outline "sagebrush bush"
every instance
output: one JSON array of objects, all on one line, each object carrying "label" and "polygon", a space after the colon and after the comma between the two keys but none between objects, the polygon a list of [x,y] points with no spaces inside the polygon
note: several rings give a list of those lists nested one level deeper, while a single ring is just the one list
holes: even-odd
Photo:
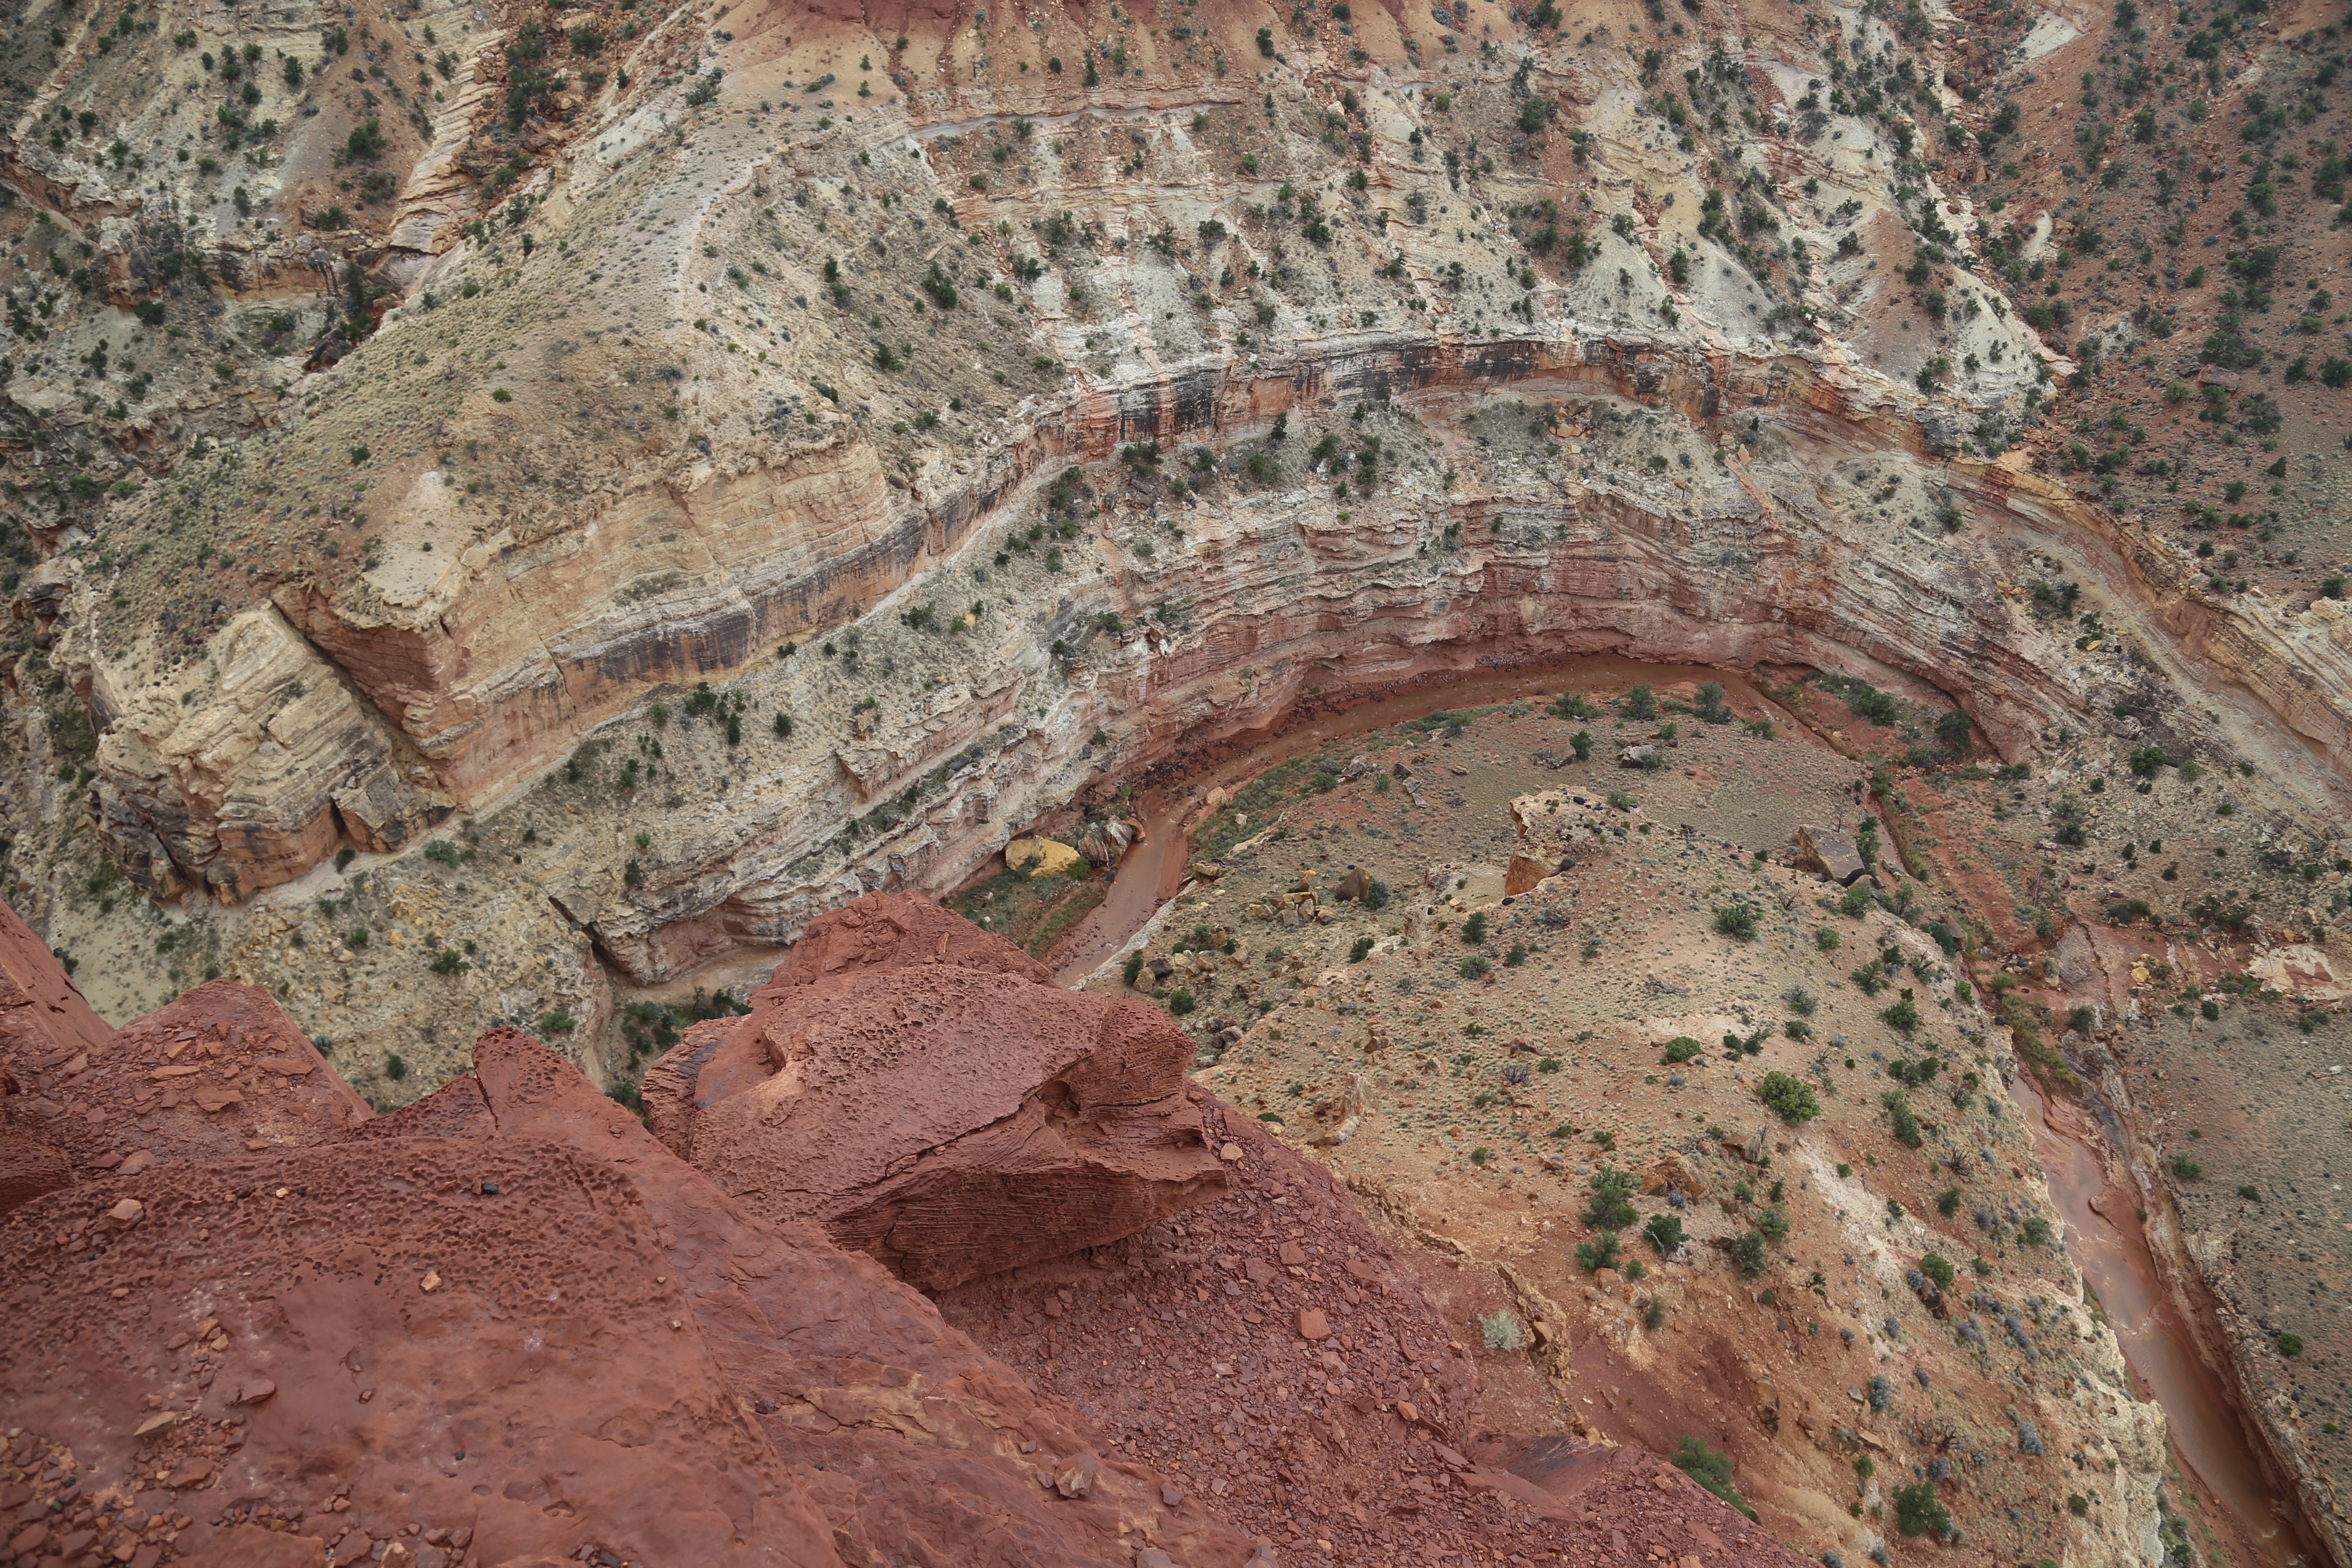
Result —
[{"label": "sagebrush bush", "polygon": [[1524,1331],[1516,1317],[1507,1311],[1498,1311],[1479,1319],[1482,1339],[1487,1349],[1501,1352],[1514,1352],[1523,1348],[1526,1342]]}]

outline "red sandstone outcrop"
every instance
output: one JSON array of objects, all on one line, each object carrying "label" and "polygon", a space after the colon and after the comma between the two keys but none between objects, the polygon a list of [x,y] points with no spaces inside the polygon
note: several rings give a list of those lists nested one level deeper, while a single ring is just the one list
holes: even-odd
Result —
[{"label": "red sandstone outcrop", "polygon": [[[1139,1568],[1273,1568],[1276,1553],[948,1324],[927,1298],[814,1226],[751,1215],[535,1039],[502,1029],[477,1042],[474,1072],[383,1119],[302,1079],[189,1120],[131,1089],[97,1103],[149,1138],[155,1163],[127,1161],[0,1215],[0,1300],[14,1331],[0,1342],[0,1403],[16,1434],[0,1447],[0,1489],[16,1510],[0,1560],[301,1567],[370,1560],[404,1568],[545,1568],[572,1561],[860,1568],[887,1562],[1044,1562]],[[1331,1426],[1351,1498],[1368,1497],[1390,1446],[1442,1480],[1384,1511],[1350,1503],[1351,1540],[1420,1556],[1506,1535],[1570,1554],[1694,1541],[1737,1563],[1798,1562],[1652,1457],[1475,1431],[1477,1374],[1407,1276],[1366,1268],[1352,1275],[1382,1300],[1385,1327],[1364,1326],[1341,1305],[1296,1318],[1301,1353],[1391,1382],[1410,1367],[1419,1395],[1364,1414],[1360,1453]],[[770,1030],[829,1016],[804,1004],[949,974],[1021,986],[1052,1026],[1042,986],[990,942],[913,900],[866,900],[768,990]],[[114,1083],[172,1046],[215,1042],[248,1084],[284,1019],[258,988],[211,985],[99,1045]],[[1255,1184],[1316,1194],[1316,1223],[1370,1255],[1360,1216],[1321,1177],[1198,1089],[1178,1089],[1185,1110],[1224,1125]],[[1328,1511],[1307,1489],[1323,1467],[1299,1453],[1274,1464],[1286,1534]],[[1095,1090],[1151,1055],[1111,1047],[1068,1074]],[[224,1148],[219,1128],[266,1111],[267,1136]],[[1201,1239],[1237,1247],[1255,1197]],[[1202,1306],[1237,1325],[1261,1314]]]},{"label": "red sandstone outcrop", "polygon": [[929,1289],[1116,1239],[1223,1189],[1225,1178],[1182,1091],[1193,1045],[1164,1015],[1138,1002],[1062,991],[1020,951],[917,897],[875,894],[818,920],[731,1031],[690,1036],[646,1079],[649,1113],[675,1147],[729,1194],[770,1219],[817,1219],[838,1242],[869,1253]]},{"label": "red sandstone outcrop", "polygon": [[0,1064],[12,1067],[25,1090],[12,1118],[18,1128],[59,1145],[78,1166],[128,1174],[159,1163],[314,1145],[335,1138],[372,1114],[366,1102],[333,1071],[266,989],[221,980],[201,984],[158,1012],[92,1042],[77,1036],[64,1046],[45,1038],[0,1040]]},{"label": "red sandstone outcrop", "polygon": [[47,948],[6,903],[0,901],[0,1213],[72,1183],[72,1160],[64,1145],[41,1124],[65,1107],[38,1092],[46,1086],[76,1079],[93,1052],[103,1052],[113,1032],[99,1018]]},{"label": "red sandstone outcrop", "polygon": [[[772,1226],[746,1215],[536,1040],[501,1030],[477,1045],[477,1070],[391,1118],[289,1089],[259,1150],[219,1149],[216,1129],[149,1108],[142,1129],[159,1156],[26,1204],[0,1220],[0,1277],[16,1331],[0,1350],[0,1403],[26,1436],[7,1447],[0,1483],[27,1486],[28,1562],[59,1541],[131,1560],[251,1564],[257,1525],[289,1563],[351,1562],[389,1541],[415,1568],[563,1562],[593,1549],[631,1563],[866,1564],[917,1549],[935,1562],[978,1562],[1005,1541],[1036,1560],[1128,1563],[1138,1542],[1178,1563],[1241,1568],[1257,1547],[1145,1468],[1117,1460],[1087,1423],[948,1329],[922,1296],[807,1226]],[[257,988],[210,986],[114,1037],[106,1053],[131,1061],[204,1018],[229,1041],[268,1041],[283,1024]]]},{"label": "red sandstone outcrop", "polygon": [[103,1046],[113,1032],[94,1012],[47,947],[7,904],[0,901],[0,1059],[63,1051],[62,1061],[81,1050]]}]

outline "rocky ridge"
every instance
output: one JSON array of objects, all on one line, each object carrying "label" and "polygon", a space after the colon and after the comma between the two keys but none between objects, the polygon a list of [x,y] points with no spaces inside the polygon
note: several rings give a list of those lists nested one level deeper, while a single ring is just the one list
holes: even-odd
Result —
[{"label": "rocky ridge", "polygon": [[[9,1116],[38,1135],[144,1116],[131,1158],[75,1158],[68,1185],[14,1204],[0,1220],[21,1334],[0,1361],[9,1407],[10,1560],[314,1563],[366,1559],[430,1568],[604,1555],[620,1563],[877,1563],[909,1545],[962,1562],[999,1552],[1070,1562],[1271,1565],[1280,1553],[1117,1450],[1092,1421],[978,1349],[919,1294],[805,1226],[752,1218],[535,1040],[504,1030],[477,1042],[473,1071],[389,1118],[271,1093],[282,1115],[226,1152],[152,1110],[124,1068],[151,1080],[179,1036],[212,1034],[229,1047],[187,1081],[236,1079],[246,1051],[285,1024],[265,994],[217,984],[70,1065],[81,1113]],[[1629,1541],[1709,1542],[1726,1561],[1797,1562],[1671,1468],[1553,1438],[1532,1445],[1477,1429],[1476,1373],[1444,1349],[1424,1305],[1395,1280],[1395,1323],[1332,1337],[1328,1320],[1302,1311],[1265,1348],[1339,1378],[1368,1422],[1361,1443],[1426,1460],[1431,1510],[1394,1508],[1375,1535],[1398,1551],[1467,1530],[1542,1537],[1572,1561],[1620,1561]],[[69,1034],[17,1012],[0,1065],[47,1084]],[[1294,1186],[1298,1164],[1253,1139],[1220,1162]],[[70,990],[54,966],[12,949],[8,972],[26,990]],[[1331,1458],[1292,1458],[1309,1470],[1373,1462],[1318,1418]],[[1375,1398],[1418,1362],[1426,1404]],[[234,1102],[203,1110],[205,1134],[239,1127]]]}]

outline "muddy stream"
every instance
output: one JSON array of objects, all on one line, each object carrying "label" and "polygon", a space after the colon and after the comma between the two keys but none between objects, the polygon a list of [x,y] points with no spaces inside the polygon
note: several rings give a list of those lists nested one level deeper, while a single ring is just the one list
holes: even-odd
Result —
[{"label": "muddy stream", "polygon": [[2140,1226],[2137,1195],[2126,1180],[2113,1179],[2099,1156],[2050,1111],[2034,1085],[2021,1073],[2011,1093],[2034,1132],[2037,1155],[2068,1234],[2068,1253],[2089,1283],[2142,1392],[2164,1410],[2175,1456],[2237,1528],[2240,1543],[2258,1563],[2287,1565],[2321,1561],[2304,1551],[2290,1507],[2271,1487],[2251,1446],[2254,1440],[2221,1378],[2203,1362],[2171,1296],[2164,1289]]},{"label": "muddy stream", "polygon": [[[2041,1163],[2068,1232],[2070,1253],[2095,1291],[2142,1393],[2164,1409],[2176,1458],[2222,1516],[2215,1521],[2255,1563],[2285,1567],[2319,1561],[2302,1549],[2291,1506],[2276,1495],[2251,1448],[2251,1433],[2221,1379],[2202,1361],[2158,1275],[2137,1223],[2136,1194],[2114,1181],[2091,1149],[2046,1116],[2042,1099],[2021,1075],[2013,1095],[2032,1127]],[[1443,710],[1647,681],[1720,680],[1736,695],[1765,700],[1731,671],[1581,658],[1567,663],[1485,673],[1363,701],[1342,710],[1236,734],[1220,746],[1221,757],[1179,781],[1139,790],[1129,805],[1144,835],[1120,863],[1108,898],[1062,943],[1057,979],[1073,985],[1116,955],[1181,886],[1190,847],[1182,827],[1212,786],[1234,787],[1268,768],[1332,742]]]}]

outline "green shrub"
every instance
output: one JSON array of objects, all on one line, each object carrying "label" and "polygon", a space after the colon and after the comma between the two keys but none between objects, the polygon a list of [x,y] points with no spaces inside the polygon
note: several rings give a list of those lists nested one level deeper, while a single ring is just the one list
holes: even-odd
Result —
[{"label": "green shrub", "polygon": [[1143,952],[1139,949],[1129,953],[1122,967],[1123,982],[1129,987],[1135,987],[1144,966],[1145,961]]},{"label": "green shrub", "polygon": [[1810,1086],[1790,1074],[1776,1070],[1767,1074],[1758,1089],[1758,1097],[1766,1106],[1793,1126],[1818,1117],[1821,1113],[1818,1102]]},{"label": "green shrub", "polygon": [[1633,1224],[1637,1216],[1629,1200],[1636,1187],[1634,1180],[1627,1172],[1604,1166],[1591,1178],[1591,1197],[1582,1218],[1586,1225],[1599,1230],[1621,1231]]},{"label": "green shrub", "polygon": [[1859,919],[1872,908],[1874,902],[1873,889],[1869,883],[1859,880],[1847,889],[1839,900],[1838,907],[1841,912],[1850,919]]},{"label": "green shrub", "polygon": [[1622,1256],[1618,1236],[1613,1232],[1603,1231],[1592,1238],[1577,1246],[1575,1252],[1577,1262],[1588,1274],[1605,1268],[1615,1268]]},{"label": "green shrub", "polygon": [[542,1014],[538,1021],[538,1030],[543,1036],[570,1033],[577,1026],[576,1021],[566,1010],[555,1009]]},{"label": "green shrub", "polygon": [[1361,963],[1368,957],[1375,944],[1375,939],[1370,936],[1359,937],[1351,947],[1349,962],[1352,963]]},{"label": "green shrub", "polygon": [[2281,1355],[2287,1357],[2294,1357],[2299,1355],[2304,1347],[2304,1342],[2300,1336],[2291,1332],[2282,1332],[2278,1340],[2278,1346]]},{"label": "green shrub", "polygon": [[1653,687],[1648,683],[1641,683],[1633,688],[1622,701],[1622,710],[1626,717],[1637,720],[1652,720],[1657,716],[1658,709]]},{"label": "green shrub", "polygon": [[1492,966],[1486,958],[1474,954],[1463,960],[1459,967],[1459,973],[1465,979],[1481,979],[1489,973]]},{"label": "green shrub", "polygon": [[1841,935],[1835,929],[1824,926],[1817,929],[1815,935],[1816,947],[1821,951],[1829,952],[1837,950],[1842,944]]},{"label": "green shrub", "polygon": [[1729,1255],[1745,1277],[1753,1278],[1761,1272],[1766,1261],[1767,1254],[1764,1237],[1758,1231],[1748,1230],[1730,1244]]},{"label": "green shrub", "polygon": [[1497,1311],[1479,1319],[1482,1339],[1487,1349],[1499,1352],[1513,1352],[1521,1349],[1526,1342],[1524,1331],[1514,1315],[1507,1311]]},{"label": "green shrub", "polygon": [[1685,1243],[1685,1229],[1679,1217],[1670,1213],[1661,1213],[1652,1216],[1643,1227],[1643,1233],[1661,1257],[1670,1257]]},{"label": "green shrub", "polygon": [[1790,1230],[1790,1223],[1785,1206],[1775,1204],[1767,1206],[1759,1215],[1756,1224],[1756,1229],[1769,1240],[1776,1244],[1785,1241]]},{"label": "green shrub", "polygon": [[1717,908],[1716,911],[1715,930],[1718,932],[1743,942],[1754,940],[1756,926],[1756,912],[1751,907],[1741,902]]},{"label": "green shrub", "polygon": [[1923,1139],[1919,1124],[1903,1094],[1891,1090],[1882,1094],[1882,1104],[1889,1112],[1894,1137],[1907,1146],[1916,1149],[1921,1146]]},{"label": "green shrub", "polygon": [[1666,1065],[1679,1064],[1701,1054],[1703,1047],[1697,1040],[1686,1036],[1678,1036],[1668,1042],[1661,1061]]},{"label": "green shrub", "polygon": [[1923,1273],[1932,1279],[1939,1289],[1950,1289],[1955,1277],[1955,1267],[1938,1253],[1929,1252],[1922,1258],[1920,1267]]},{"label": "green shrub", "polygon": [[2181,1181],[2195,1181],[2200,1179],[2204,1173],[2201,1165],[2188,1155],[2180,1154],[2173,1157],[2169,1164],[2173,1174]]},{"label": "green shrub", "polygon": [[1706,1490],[1754,1520],[1755,1515],[1733,1482],[1733,1463],[1727,1455],[1713,1449],[1701,1440],[1685,1434],[1681,1438],[1673,1462]]},{"label": "green shrub", "polygon": [[1195,1010],[1197,1004],[1196,999],[1188,988],[1179,987],[1168,997],[1168,1010],[1172,1016],[1182,1016]]},{"label": "green shrub", "polygon": [[1917,1028],[1920,1019],[1911,989],[1906,987],[1903,990],[1897,1002],[1881,1012],[1880,1016],[1888,1026],[1907,1037]]},{"label": "green shrub", "polygon": [[384,1077],[395,1082],[404,1079],[408,1071],[408,1066],[404,1058],[397,1053],[389,1053],[384,1059]]},{"label": "green shrub", "polygon": [[1462,938],[1465,942],[1475,945],[1484,943],[1487,935],[1487,916],[1483,910],[1474,913],[1465,921],[1462,930]]},{"label": "green shrub", "polygon": [[1924,1481],[1911,1486],[1895,1488],[1894,1494],[1896,1505],[1898,1527],[1904,1535],[1913,1537],[1931,1533],[1941,1536],[1948,1533],[1952,1527],[1950,1513],[1937,1498],[1933,1482]]}]

